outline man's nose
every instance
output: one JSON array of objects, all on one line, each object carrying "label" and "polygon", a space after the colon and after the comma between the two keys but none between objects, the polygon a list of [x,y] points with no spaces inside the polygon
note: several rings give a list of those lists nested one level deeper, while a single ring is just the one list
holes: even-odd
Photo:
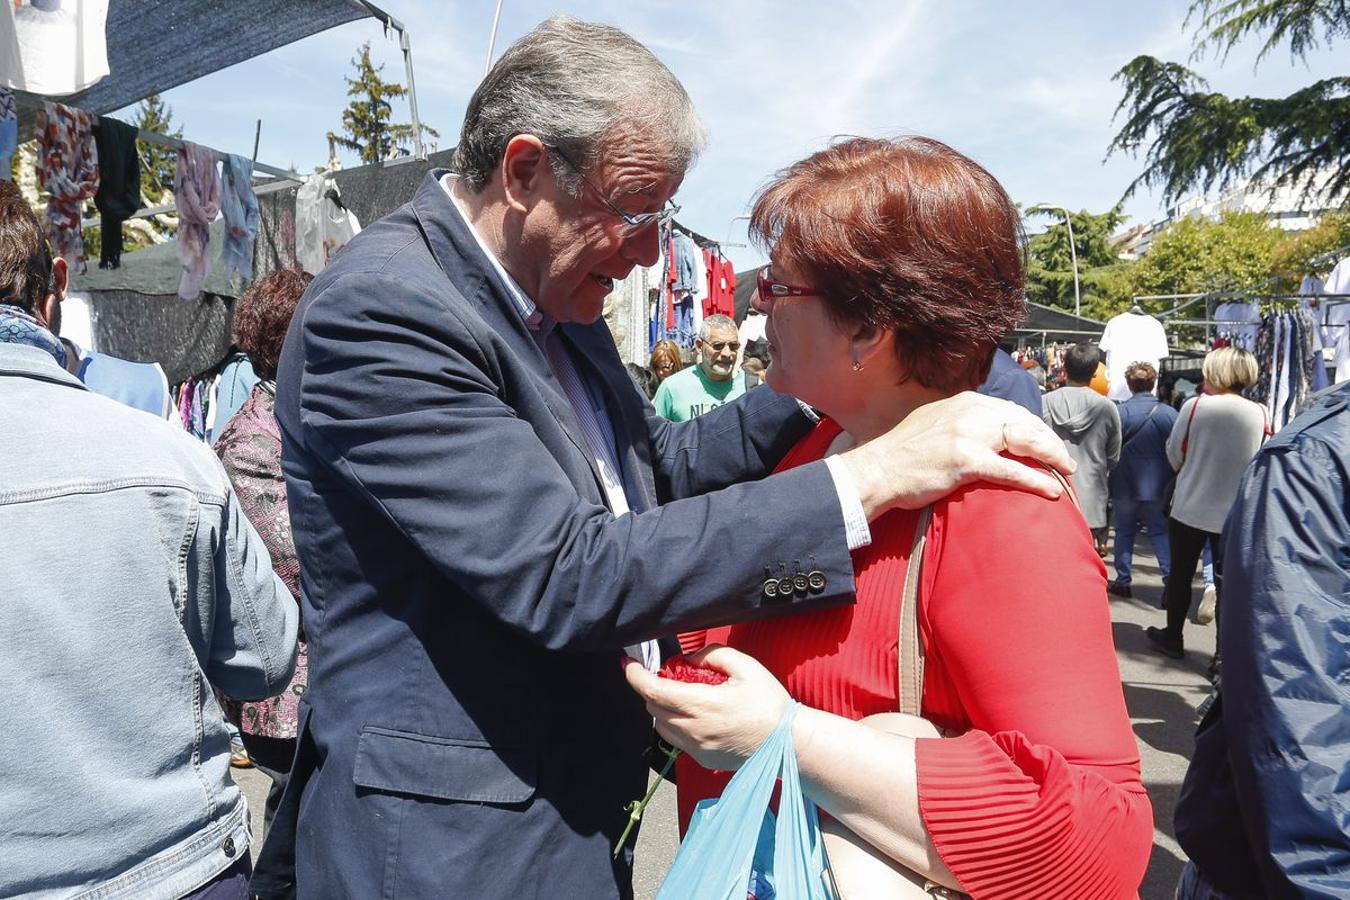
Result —
[{"label": "man's nose", "polygon": [[656,265],[660,258],[660,250],[659,227],[653,223],[625,238],[621,250],[621,255],[639,266],[648,267]]}]

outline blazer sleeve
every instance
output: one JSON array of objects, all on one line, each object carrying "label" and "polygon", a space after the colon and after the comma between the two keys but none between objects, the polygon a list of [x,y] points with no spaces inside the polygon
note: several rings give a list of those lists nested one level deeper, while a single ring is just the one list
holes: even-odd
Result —
[{"label": "blazer sleeve", "polygon": [[[503,398],[505,379],[519,377],[490,346],[485,327],[462,321],[463,310],[417,285],[379,273],[350,273],[334,279],[304,307],[299,336],[304,362],[299,400],[300,437],[307,450],[405,537],[451,583],[491,615],[530,640],[552,649],[599,650],[686,630],[853,601],[853,574],[839,502],[824,462],[617,517],[581,494],[536,432]],[[762,591],[766,577],[809,562],[827,577],[822,592],[774,599]]]},{"label": "blazer sleeve", "polygon": [[648,418],[658,496],[663,501],[694,496],[722,489],[737,483],[762,478],[772,472],[788,451],[810,432],[814,424],[794,398],[761,386],[688,422],[672,423],[657,415]]}]

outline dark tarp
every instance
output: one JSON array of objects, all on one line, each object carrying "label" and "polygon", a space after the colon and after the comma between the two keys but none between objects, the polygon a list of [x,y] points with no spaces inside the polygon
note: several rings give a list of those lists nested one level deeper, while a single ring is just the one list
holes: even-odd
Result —
[{"label": "dark tarp", "polygon": [[174,293],[151,295],[131,291],[113,289],[89,292],[90,327],[99,352],[138,362],[159,362],[171,385],[214,368],[224,359],[232,343],[231,329],[235,299],[205,292],[192,301],[184,301]]},{"label": "dark tarp", "polygon": [[[348,170],[340,170],[332,174],[344,205],[353,213],[364,228],[411,200],[423,178],[431,168],[450,168],[453,149],[431,154],[426,160],[404,159],[390,163],[370,165]],[[299,185],[259,196],[259,225],[254,254],[255,278],[279,268],[289,268],[295,266],[295,201]]]},{"label": "dark tarp", "polygon": [[[50,99],[100,115],[132,105],[150,95],[164,91],[338,25],[372,15],[369,9],[353,0],[290,0],[280,3],[257,0],[110,0],[106,22],[107,51],[110,74],[86,90]],[[21,113],[24,133],[31,132],[32,110]]]}]

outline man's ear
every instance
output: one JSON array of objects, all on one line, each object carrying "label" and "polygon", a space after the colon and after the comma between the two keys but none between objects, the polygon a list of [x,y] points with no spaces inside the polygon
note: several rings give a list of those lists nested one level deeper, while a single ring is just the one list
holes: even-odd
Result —
[{"label": "man's ear", "polygon": [[534,205],[549,175],[548,166],[545,157],[546,149],[538,137],[530,134],[518,134],[509,140],[504,152],[500,172],[501,183],[509,206],[516,212],[524,213]]},{"label": "man's ear", "polygon": [[36,312],[36,317],[42,325],[59,335],[60,319],[60,304],[64,299],[69,283],[69,271],[67,262],[63,258],[57,257],[52,261],[51,280],[52,291],[39,302]]}]

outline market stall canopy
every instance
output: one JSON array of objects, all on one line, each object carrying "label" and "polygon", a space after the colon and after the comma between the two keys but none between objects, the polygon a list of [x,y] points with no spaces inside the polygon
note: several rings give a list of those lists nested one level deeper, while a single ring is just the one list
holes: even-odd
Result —
[{"label": "market stall canopy", "polygon": [[[284,3],[246,0],[109,0],[106,24],[107,52],[110,74],[86,90],[51,99],[100,115],[132,105],[143,99],[330,28],[368,16],[388,19],[377,7],[357,0],[288,0]],[[32,112],[28,112],[25,124],[31,125]]]},{"label": "market stall canopy", "polygon": [[[1075,315],[1067,311],[1028,301],[1026,318],[1016,330],[1017,335],[1028,340],[1043,337],[1050,341],[1069,342],[1094,341],[1100,339],[1106,323],[1097,320]],[[1005,340],[1006,344],[1016,342]]]}]

